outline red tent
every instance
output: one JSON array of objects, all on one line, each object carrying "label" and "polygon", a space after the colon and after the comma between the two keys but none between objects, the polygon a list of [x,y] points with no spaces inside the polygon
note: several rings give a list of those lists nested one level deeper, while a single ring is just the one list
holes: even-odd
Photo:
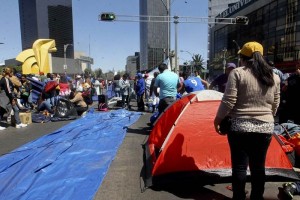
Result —
[{"label": "red tent", "polygon": [[[228,182],[231,175],[231,167],[230,150],[226,136],[221,136],[215,132],[213,121],[223,94],[212,90],[205,90],[200,92],[190,94],[175,102],[169,106],[156,122],[145,145],[146,186],[150,186],[160,179],[160,184],[163,178],[171,179],[170,178],[186,176],[190,178],[209,177],[209,182]],[[277,181],[294,180],[299,179],[294,170],[287,156],[276,139],[273,138],[267,155],[266,170],[267,176],[270,180]]]}]

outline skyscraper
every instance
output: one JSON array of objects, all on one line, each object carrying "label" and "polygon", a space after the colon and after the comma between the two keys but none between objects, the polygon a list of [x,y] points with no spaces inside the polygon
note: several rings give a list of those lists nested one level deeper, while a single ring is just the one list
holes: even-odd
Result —
[{"label": "skyscraper", "polygon": [[[55,57],[64,57],[64,44],[73,44],[73,27],[72,4],[72,0],[49,0],[45,1],[37,0],[19,0],[20,24],[21,28],[21,32],[22,50],[32,48],[33,43],[38,39],[54,39],[56,43],[57,52],[51,54]],[[66,57],[70,58],[74,58],[74,49],[70,45],[67,52],[66,50]]]},{"label": "skyscraper", "polygon": [[[168,48],[168,22],[140,22],[140,70],[150,69],[154,67],[163,62],[167,54],[166,52]],[[168,5],[167,7],[168,0],[140,0],[140,16],[168,16]],[[143,17],[140,18],[143,19]]]}]

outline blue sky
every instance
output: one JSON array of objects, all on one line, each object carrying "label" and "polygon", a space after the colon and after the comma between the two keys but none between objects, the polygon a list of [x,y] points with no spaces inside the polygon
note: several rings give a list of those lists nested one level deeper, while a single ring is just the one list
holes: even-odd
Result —
[{"label": "blue sky", "polygon": [[[105,72],[113,69],[118,70],[124,70],[127,56],[132,55],[136,52],[139,52],[139,22],[104,22],[98,21],[98,15],[103,12],[113,12],[117,15],[139,15],[139,0],[73,0],[73,18],[74,40],[74,47],[75,51],[84,52],[86,55],[94,58],[94,62],[93,69],[101,68]],[[0,0],[0,43],[5,43],[0,45],[0,63],[3,63],[5,59],[15,58],[21,51],[21,43],[20,28],[18,8],[18,0]],[[192,54],[200,54],[206,58],[207,56],[207,45],[208,25],[204,23],[179,23],[178,26],[177,44],[179,63],[191,60],[191,55],[186,52],[180,52],[180,50],[188,51]],[[177,15],[178,16],[207,17],[208,13],[208,6],[206,0],[171,0],[171,16]],[[174,40],[174,26],[172,23],[171,28],[171,49],[175,49]]]}]

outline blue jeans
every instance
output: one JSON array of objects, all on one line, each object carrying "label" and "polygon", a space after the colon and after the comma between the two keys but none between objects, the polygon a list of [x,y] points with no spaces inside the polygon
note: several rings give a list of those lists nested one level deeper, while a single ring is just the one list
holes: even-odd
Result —
[{"label": "blue jeans", "polygon": [[51,104],[47,101],[46,100],[42,102],[38,107],[38,111],[42,111],[47,110],[49,113],[54,114],[52,109],[51,108]]},{"label": "blue jeans", "polygon": [[251,177],[251,191],[250,200],[261,200],[263,199],[265,180],[265,163],[267,151],[271,141],[272,134],[257,133],[249,133],[230,132],[228,135],[228,141],[230,146],[232,167],[232,178],[233,200],[244,200],[246,196],[245,191],[245,187],[247,179],[246,175],[248,164],[250,169]]}]

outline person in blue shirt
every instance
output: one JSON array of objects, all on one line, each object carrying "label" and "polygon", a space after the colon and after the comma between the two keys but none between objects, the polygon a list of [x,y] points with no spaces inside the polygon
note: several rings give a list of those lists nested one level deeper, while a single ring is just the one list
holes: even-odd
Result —
[{"label": "person in blue shirt", "polygon": [[[176,96],[178,92],[178,91],[182,86],[179,80],[179,76],[175,73],[169,70],[168,69],[167,64],[163,63],[159,65],[158,69],[161,73],[156,77],[154,85],[154,92],[156,96],[159,96],[159,103],[158,107],[159,115],[171,104],[176,101]],[[157,88],[160,88],[159,93],[158,92]]]},{"label": "person in blue shirt", "polygon": [[137,99],[137,103],[138,111],[143,111],[145,110],[144,106],[144,102],[143,98],[145,91],[145,81],[141,73],[137,73],[136,78],[137,79],[136,84],[135,90],[136,90]]},{"label": "person in blue shirt", "polygon": [[197,76],[190,76],[185,72],[184,71],[182,75],[184,79],[183,85],[184,85],[185,92],[189,93],[197,91],[200,91],[205,89],[205,87],[208,88],[209,86],[208,82],[207,82],[204,80],[203,80]]}]

